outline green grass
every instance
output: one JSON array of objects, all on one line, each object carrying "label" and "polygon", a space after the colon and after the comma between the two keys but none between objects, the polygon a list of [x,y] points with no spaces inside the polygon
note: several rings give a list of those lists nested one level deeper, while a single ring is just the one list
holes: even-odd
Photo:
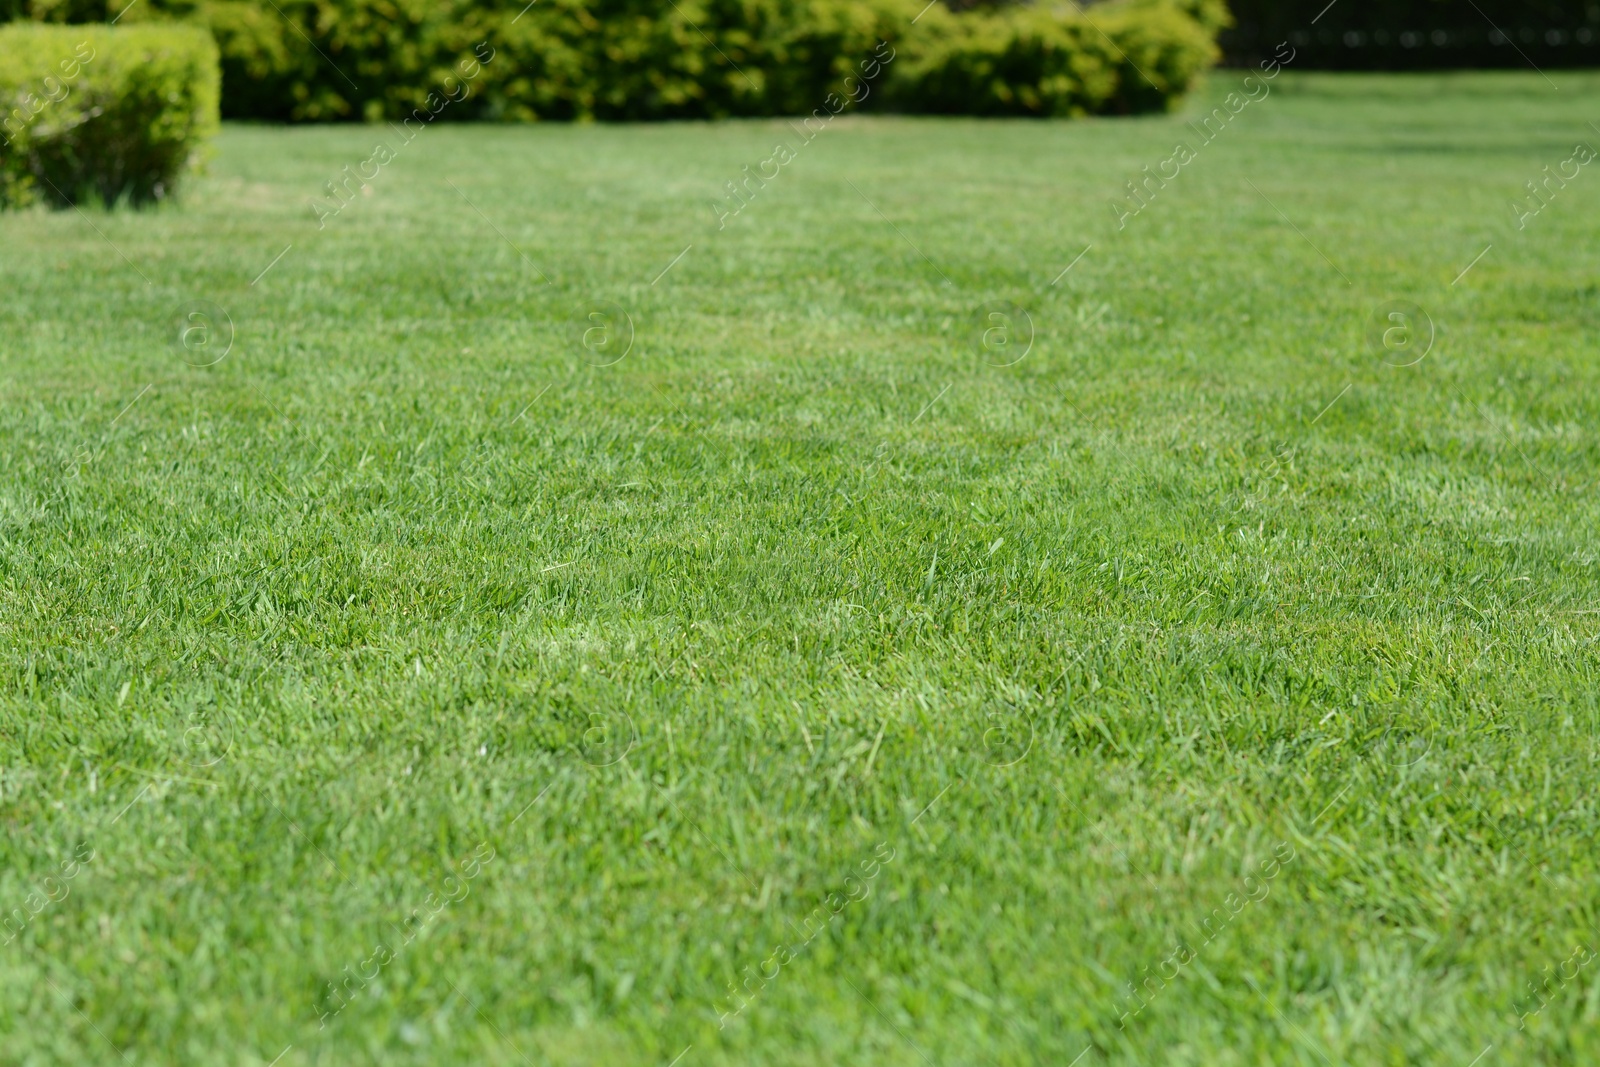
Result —
[{"label": "green grass", "polygon": [[[0,1062],[36,1064],[641,1064],[881,1064],[1221,1064],[1444,1064],[1590,1064],[1600,1055],[1600,966],[1555,978],[1577,946],[1600,947],[1597,774],[1600,173],[1587,167],[1519,232],[1506,204],[1600,121],[1600,75],[1430,77],[1283,76],[1120,232],[1108,201],[1192,134],[1180,116],[1071,123],[839,118],[719,233],[707,202],[794,132],[782,123],[430,128],[320,231],[306,202],[392,134],[384,128],[229,128],[181,203],[142,213],[29,212],[0,218],[0,786],[6,830],[0,908],[29,921],[0,952]],[[1396,299],[1423,307],[1436,335],[1420,363],[1369,343],[1371,317]],[[173,315],[199,300],[224,307],[236,333],[224,359],[175,346]],[[985,301],[1024,306],[1037,336],[1015,365],[977,345]],[[634,345],[614,366],[580,343],[591,311],[610,302],[632,316]],[[720,1030],[729,982],[794,957]],[[1126,983],[1179,971],[1127,1020]],[[335,1017],[326,984],[359,970],[371,978]],[[851,901],[801,950],[808,915],[849,893]],[[1204,95],[1218,100],[1240,77],[1219,72]]]}]

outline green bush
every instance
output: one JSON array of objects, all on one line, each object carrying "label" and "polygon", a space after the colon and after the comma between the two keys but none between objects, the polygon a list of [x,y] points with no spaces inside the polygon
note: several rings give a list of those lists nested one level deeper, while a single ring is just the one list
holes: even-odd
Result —
[{"label": "green bush", "polygon": [[907,37],[887,88],[887,104],[903,111],[954,114],[1059,116],[1152,111],[1171,106],[1218,57],[1214,33],[1227,12],[1212,2],[1186,4],[1127,0],[1061,13],[1034,6],[952,13],[936,6]]},{"label": "green bush", "polygon": [[917,0],[676,0],[676,6],[660,0],[543,0],[503,34],[509,67],[516,72],[490,101],[495,110],[517,117],[639,119],[810,113],[883,40],[900,36],[918,10]]},{"label": "green bush", "polygon": [[[224,116],[296,121],[401,119],[426,105],[430,94],[455,94],[463,64],[483,68],[437,117],[448,119],[638,120],[810,114],[887,41],[896,51],[859,103],[863,107],[946,113],[1044,115],[1145,111],[1167,106],[1215,59],[1214,35],[1229,20],[1222,0],[1113,0],[1079,15],[1075,7],[981,6],[958,14],[926,0],[540,0],[530,6],[526,0],[142,0],[124,20],[185,20],[208,26],[221,48]],[[93,8],[122,10],[127,0],[8,0],[31,5],[35,17],[73,17]]]},{"label": "green bush", "polygon": [[197,162],[200,145],[218,126],[219,72],[217,46],[203,29],[182,26],[108,27],[19,24],[0,26],[0,191],[0,205],[17,206],[40,198],[61,206],[85,200],[147,202],[169,196],[183,171]]},{"label": "green bush", "polygon": [[[501,20],[503,5],[481,0],[275,0],[152,0],[143,17],[178,18],[207,26],[214,34],[223,56],[223,117],[291,121],[365,120],[397,119],[420,107],[446,77],[460,78],[454,69]],[[444,119],[482,116],[482,100],[475,95],[472,101],[450,108]]]},{"label": "green bush", "polygon": [[399,119],[422,105],[483,42],[491,56],[468,98],[452,105],[442,118],[643,120],[809,112],[881,39],[895,36],[917,12],[914,0],[562,0],[373,0],[209,0],[149,0],[134,16],[191,19],[211,28],[222,50],[225,116],[282,120]]}]

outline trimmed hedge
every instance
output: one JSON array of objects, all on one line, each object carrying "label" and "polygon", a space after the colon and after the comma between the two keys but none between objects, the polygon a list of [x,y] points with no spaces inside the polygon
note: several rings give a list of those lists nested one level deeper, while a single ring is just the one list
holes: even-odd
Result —
[{"label": "trimmed hedge", "polygon": [[[904,60],[889,64],[882,91],[862,104],[928,112],[1057,115],[1155,110],[1170,105],[1216,58],[1215,33],[1228,19],[1222,0],[1120,0],[1095,7],[1091,17],[1039,8],[954,13],[919,0],[542,0],[530,8],[521,0],[280,0],[281,15],[255,0],[154,0],[157,7],[199,18],[213,28],[224,52],[227,115],[285,119],[392,118],[408,113],[450,74],[451,66],[478,41],[489,41],[496,52],[475,100],[452,110],[452,118],[641,120],[811,113],[884,40],[904,49]],[[317,43],[322,55],[307,47],[301,33]]]},{"label": "trimmed hedge", "polygon": [[[537,0],[269,0],[143,0],[122,20],[189,20],[208,26],[222,49],[224,116],[289,121],[397,119],[424,105],[430,93],[452,96],[447,119],[642,120],[809,114],[833,94],[851,91],[842,83],[886,41],[895,51],[866,94],[856,98],[861,107],[966,114],[1064,115],[1148,111],[1170,106],[1216,58],[1215,34],[1229,20],[1222,0],[1111,0],[1080,14],[1075,6],[980,7],[959,13],[925,0]],[[96,6],[120,11],[128,0],[8,0],[63,11]],[[464,98],[455,98],[460,63],[476,53],[484,68]]]},{"label": "trimmed hedge", "polygon": [[896,67],[888,85],[888,103],[902,111],[954,114],[1065,116],[1153,111],[1172,105],[1218,57],[1214,26],[1201,19],[1225,20],[1227,12],[1219,6],[1187,10],[1177,4],[1142,1],[1100,4],[1086,12],[1061,15],[1033,6],[951,13],[938,6],[927,13],[905,43],[906,58]]},{"label": "trimmed hedge", "polygon": [[587,118],[622,120],[799,114],[812,112],[883,41],[899,37],[915,13],[915,0],[675,0],[676,8],[662,0],[542,0],[519,23],[504,30],[508,60],[518,75],[505,84],[500,110],[510,117]]},{"label": "trimmed hedge", "polygon": [[543,0],[529,7],[526,0],[276,0],[276,8],[265,0],[146,0],[129,17],[190,19],[211,28],[222,51],[225,117],[299,121],[396,119],[417,109],[481,43],[493,54],[471,96],[450,108],[450,119],[651,120],[808,112],[880,39],[897,35],[917,12],[913,0]]},{"label": "trimmed hedge", "polygon": [[18,206],[40,199],[62,206],[83,201],[147,203],[170,195],[183,172],[197,162],[200,145],[218,128],[220,78],[217,45],[204,29],[182,26],[109,27],[14,24],[0,27],[0,188],[0,206]]}]

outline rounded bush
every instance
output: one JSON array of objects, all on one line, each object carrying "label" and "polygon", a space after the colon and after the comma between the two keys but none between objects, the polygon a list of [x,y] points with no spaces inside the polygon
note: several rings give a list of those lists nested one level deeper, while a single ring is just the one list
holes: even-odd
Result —
[{"label": "rounded bush", "polygon": [[219,51],[210,34],[197,27],[176,25],[120,27],[18,23],[0,26],[0,188],[0,206],[18,206],[42,199],[62,206],[85,201],[145,203],[170,196],[184,171],[198,164],[203,143],[219,127]]}]

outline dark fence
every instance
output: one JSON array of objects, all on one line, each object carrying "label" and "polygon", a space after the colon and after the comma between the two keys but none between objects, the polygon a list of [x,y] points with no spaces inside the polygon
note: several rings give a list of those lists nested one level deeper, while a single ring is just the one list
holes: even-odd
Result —
[{"label": "dark fence", "polygon": [[[1469,68],[1562,68],[1600,66],[1600,0],[1332,0],[1228,0],[1237,24],[1222,34],[1221,43],[1228,65],[1252,65],[1273,55],[1279,42],[1287,41],[1296,50],[1295,69],[1401,70]],[[57,21],[102,21],[129,6],[130,0],[0,0],[0,21],[31,17]],[[952,8],[1001,6],[1017,0],[946,0]],[[193,0],[169,0],[160,6],[169,10],[201,6]]]},{"label": "dark fence", "polygon": [[1272,55],[1277,43],[1287,41],[1296,51],[1294,69],[1391,70],[1483,68],[1568,68],[1600,65],[1600,3],[1593,0],[1339,0],[1289,0],[1229,0],[1237,24],[1222,35],[1221,42],[1228,65],[1249,66]]}]

